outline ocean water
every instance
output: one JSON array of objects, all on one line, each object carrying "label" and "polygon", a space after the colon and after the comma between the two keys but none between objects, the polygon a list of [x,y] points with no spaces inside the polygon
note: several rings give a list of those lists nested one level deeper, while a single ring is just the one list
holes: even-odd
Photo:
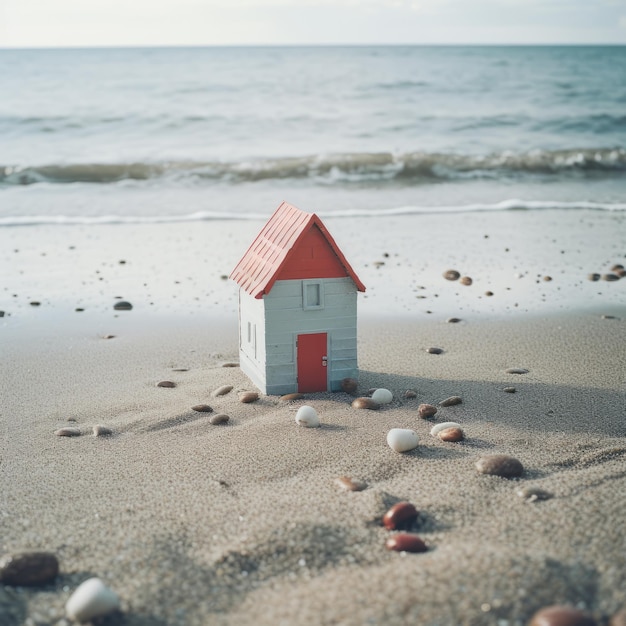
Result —
[{"label": "ocean water", "polygon": [[0,226],[58,223],[149,222],[267,217],[283,199],[322,215],[366,216],[399,213],[565,209],[626,211],[626,47],[280,47],[116,49],[0,50]]}]

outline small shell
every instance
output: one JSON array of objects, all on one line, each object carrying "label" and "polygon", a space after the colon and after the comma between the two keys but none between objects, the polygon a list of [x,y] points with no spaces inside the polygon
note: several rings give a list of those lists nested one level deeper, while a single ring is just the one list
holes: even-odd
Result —
[{"label": "small shell", "polygon": [[456,422],[448,421],[450,422],[445,422],[436,424],[431,428],[430,433],[433,437],[437,436],[440,431],[450,428],[461,428],[460,424]]},{"label": "small shell", "polygon": [[319,427],[320,421],[317,413],[313,407],[306,405],[302,405],[298,410],[295,417],[295,420],[298,425],[310,428]]},{"label": "small shell", "polygon": [[374,391],[371,397],[372,400],[378,404],[382,405],[383,404],[390,404],[393,400],[393,396],[392,392],[387,389],[383,388],[379,388]]},{"label": "small shell", "polygon": [[402,453],[417,448],[419,439],[414,430],[395,428],[389,431],[387,435],[387,443],[394,451]]}]

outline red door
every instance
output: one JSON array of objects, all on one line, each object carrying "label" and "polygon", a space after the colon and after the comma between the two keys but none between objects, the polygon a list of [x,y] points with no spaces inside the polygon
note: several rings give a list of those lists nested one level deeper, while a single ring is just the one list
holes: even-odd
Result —
[{"label": "red door", "polygon": [[298,392],[307,392],[326,391],[328,387],[327,380],[328,363],[327,354],[327,333],[317,333],[313,334],[302,334],[297,336],[297,356]]}]

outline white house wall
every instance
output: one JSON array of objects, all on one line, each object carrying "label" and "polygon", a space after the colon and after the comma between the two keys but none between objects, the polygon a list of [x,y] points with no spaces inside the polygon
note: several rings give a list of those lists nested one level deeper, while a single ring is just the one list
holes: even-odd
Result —
[{"label": "white house wall", "polygon": [[[266,351],[264,334],[265,320],[265,310],[263,300],[254,298],[240,288],[239,295],[239,338],[240,366],[242,370],[255,384],[260,389],[265,393],[265,383],[266,373],[265,369]],[[248,323],[253,333],[252,341],[248,341]]]}]

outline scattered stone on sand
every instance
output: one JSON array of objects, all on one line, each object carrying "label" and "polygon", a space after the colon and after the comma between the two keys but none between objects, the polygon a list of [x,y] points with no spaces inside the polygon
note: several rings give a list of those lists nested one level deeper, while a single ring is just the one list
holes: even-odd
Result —
[{"label": "scattered stone on sand", "polygon": [[418,516],[418,512],[413,504],[407,501],[401,501],[392,506],[384,515],[382,519],[382,523],[384,527],[390,530],[410,530],[416,521]]},{"label": "scattered stone on sand", "polygon": [[78,420],[74,417],[68,417],[66,421],[71,422],[77,422]]},{"label": "scattered stone on sand", "polygon": [[393,395],[391,391],[387,389],[383,388],[379,388],[374,391],[371,397],[373,401],[381,405],[386,404],[390,404],[393,400]]},{"label": "scattered stone on sand", "polygon": [[386,541],[386,548],[389,550],[404,552],[417,553],[426,552],[428,548],[423,540],[417,535],[410,533],[396,533]]},{"label": "scattered stone on sand", "polygon": [[546,500],[552,498],[553,494],[545,490],[541,489],[537,487],[528,486],[518,489],[516,492],[517,495],[527,502],[533,502],[541,500]]},{"label": "scattered stone on sand", "polygon": [[224,368],[235,368],[240,366],[239,362],[226,362],[222,364],[223,369]]},{"label": "scattered stone on sand", "polygon": [[367,486],[366,482],[347,476],[341,476],[335,479],[337,486],[346,491],[353,491],[353,492],[365,490]]},{"label": "scattered stone on sand", "polygon": [[259,398],[259,394],[256,392],[250,391],[246,391],[248,392],[244,392],[239,395],[239,401],[243,403],[251,403],[257,401]]},{"label": "scattered stone on sand", "polygon": [[116,302],[114,305],[114,310],[132,310],[133,306],[130,302],[125,301],[121,300],[123,301]]},{"label": "scattered stone on sand", "polygon": [[0,559],[0,582],[5,585],[18,586],[31,586],[44,585],[53,581],[59,573],[59,565],[57,557],[53,553],[42,551],[33,551],[2,555]]},{"label": "scattered stone on sand", "polygon": [[0,311],[0,318],[5,316],[5,311],[1,310]]},{"label": "scattered stone on sand", "polygon": [[304,398],[304,394],[297,392],[292,393],[286,394],[280,397],[280,401],[287,402],[289,402],[297,400]]},{"label": "scattered stone on sand", "polygon": [[625,269],[623,265],[621,264],[616,264],[611,267],[611,271],[616,272]]},{"label": "scattered stone on sand", "polygon": [[413,399],[417,397],[417,393],[413,390],[406,390],[404,393],[404,398],[407,399]]},{"label": "scattered stone on sand", "polygon": [[615,270],[615,274],[616,274],[621,278],[626,277],[626,269],[622,268],[620,269]]},{"label": "scattered stone on sand", "polygon": [[449,323],[457,323],[461,322],[461,319],[457,317],[451,317],[446,320],[448,324]]},{"label": "scattered stone on sand", "polygon": [[218,425],[227,423],[230,419],[228,415],[220,413],[221,414],[216,414],[210,417],[209,422],[214,425]]},{"label": "scattered stone on sand", "polygon": [[37,301],[31,301],[29,304],[36,307],[41,305],[41,302]]},{"label": "scattered stone on sand", "polygon": [[512,367],[514,368],[508,368],[504,371],[508,374],[516,374],[520,375],[522,374],[526,374],[530,371],[529,370],[524,368],[518,368]]},{"label": "scattered stone on sand", "polygon": [[102,617],[120,609],[120,605],[118,595],[110,589],[98,578],[90,578],[78,586],[67,602],[65,607],[67,617],[81,623],[88,622],[96,618]]},{"label": "scattered stone on sand", "polygon": [[443,400],[439,403],[439,406],[444,407],[448,407],[457,405],[462,403],[462,398],[459,396],[452,396]]},{"label": "scattered stone on sand", "polygon": [[458,442],[464,440],[464,433],[462,429],[457,427],[451,427],[442,430],[438,432],[438,436],[441,441],[446,442]]},{"label": "scattered stone on sand", "polygon": [[354,400],[351,404],[352,407],[356,409],[368,409],[375,410],[379,409],[380,405],[371,398],[363,397],[359,397]]},{"label": "scattered stone on sand", "polygon": [[213,391],[212,394],[213,397],[217,397],[222,396],[227,394],[233,389],[233,385],[223,385]]},{"label": "scattered stone on sand", "polygon": [[503,391],[507,393],[516,393],[516,388],[514,387],[506,387],[502,389],[504,390]]},{"label": "scattered stone on sand", "polygon": [[461,426],[458,422],[449,421],[447,422],[443,422],[435,425],[431,428],[430,432],[431,436],[436,437],[440,431],[450,428],[461,428]]},{"label": "scattered stone on sand", "polygon": [[81,435],[81,430],[76,427],[64,427],[55,431],[55,435],[63,437],[76,437]]},{"label": "scattered stone on sand", "polygon": [[448,270],[443,273],[443,277],[447,280],[454,281],[458,280],[460,278],[460,274],[457,270],[451,269],[449,270]]},{"label": "scattered stone on sand", "polygon": [[311,428],[319,427],[320,423],[319,417],[316,411],[313,407],[306,405],[302,405],[298,410],[295,417],[295,420],[298,425],[306,427]]},{"label": "scattered stone on sand", "polygon": [[170,388],[172,388],[176,387],[176,383],[172,381],[166,380],[157,383],[157,387]]},{"label": "scattered stone on sand", "polygon": [[200,404],[192,407],[192,410],[199,412],[205,412],[209,413],[213,411],[212,407],[210,405],[206,404]]},{"label": "scattered stone on sand", "polygon": [[80,307],[76,307],[78,308],[75,308],[75,312],[84,312],[85,309]]},{"label": "scattered stone on sand", "polygon": [[617,274],[613,273],[607,273],[602,275],[602,280],[610,282],[616,281],[620,278]]},{"label": "scattered stone on sand", "polygon": [[468,276],[463,276],[465,277],[461,277],[459,282],[463,285],[468,286],[472,285],[473,281],[473,279],[472,278]]},{"label": "scattered stone on sand", "polygon": [[597,626],[595,619],[589,614],[574,607],[554,605],[542,609],[535,613],[529,622],[529,626]]},{"label": "scattered stone on sand", "polygon": [[522,463],[514,457],[502,454],[495,454],[482,457],[476,462],[475,466],[478,471],[483,474],[493,475],[506,478],[520,477],[524,470]]},{"label": "scattered stone on sand", "polygon": [[387,444],[395,451],[401,453],[415,449],[418,445],[419,440],[417,435],[414,430],[409,429],[393,428],[387,433]]},{"label": "scattered stone on sand", "polygon": [[599,317],[601,317],[601,319],[609,319],[613,320],[614,319],[619,319],[615,316],[610,314],[603,314]]},{"label": "scattered stone on sand", "polygon": [[552,281],[552,277],[548,275],[544,275],[542,279],[544,282],[548,282]]},{"label": "scattered stone on sand", "polygon": [[444,352],[443,349],[442,349],[438,347],[429,347],[426,351],[430,354],[437,354],[435,355],[441,354]]},{"label": "scattered stone on sand", "polygon": [[112,339],[116,337],[116,336],[111,334],[107,334],[102,336],[103,339]]},{"label": "scattered stone on sand", "polygon": [[599,273],[589,273],[587,277],[589,281],[595,281],[593,282],[600,280],[601,276]]},{"label": "scattered stone on sand", "polygon": [[181,367],[177,367],[179,368],[173,368],[172,371],[175,372],[185,372],[189,371],[189,368]]},{"label": "scattered stone on sand", "polygon": [[626,607],[619,611],[619,612],[612,616],[609,622],[609,626],[626,626]]},{"label": "scattered stone on sand", "polygon": [[92,429],[93,433],[93,436],[97,437],[102,436],[108,436],[113,434],[113,433],[112,429],[106,426],[102,425],[94,425]]},{"label": "scattered stone on sand", "polygon": [[418,406],[418,415],[422,418],[427,419],[434,416],[437,412],[437,408],[433,405],[425,403],[423,403]]},{"label": "scattered stone on sand", "polygon": [[357,389],[358,385],[358,381],[353,378],[344,378],[341,382],[341,387],[343,391],[349,394],[354,393]]}]

